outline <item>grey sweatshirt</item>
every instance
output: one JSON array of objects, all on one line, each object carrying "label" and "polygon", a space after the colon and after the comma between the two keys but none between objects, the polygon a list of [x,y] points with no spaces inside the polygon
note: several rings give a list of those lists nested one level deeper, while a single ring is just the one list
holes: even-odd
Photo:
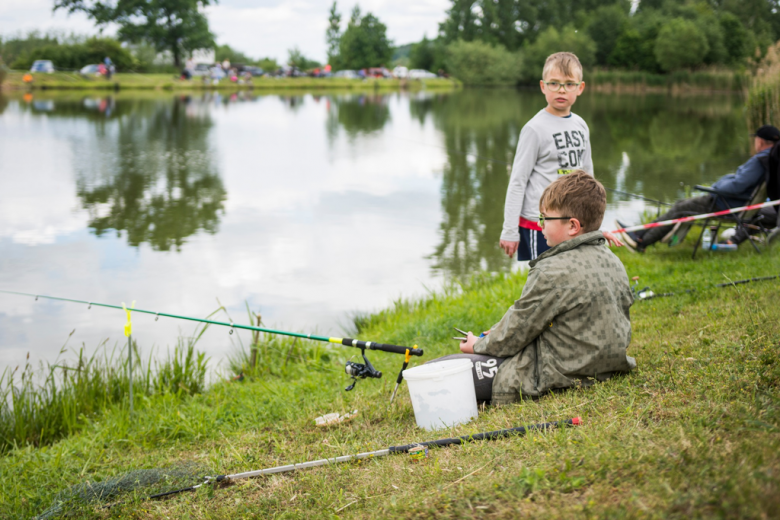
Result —
[{"label": "grey sweatshirt", "polygon": [[539,214],[539,202],[544,189],[560,175],[569,173],[576,169],[582,169],[593,175],[593,166],[588,126],[582,118],[572,113],[570,117],[557,117],[543,109],[534,116],[522,129],[519,140],[506,196],[503,227],[501,235],[502,240],[519,241],[518,225],[520,217],[536,222]]}]

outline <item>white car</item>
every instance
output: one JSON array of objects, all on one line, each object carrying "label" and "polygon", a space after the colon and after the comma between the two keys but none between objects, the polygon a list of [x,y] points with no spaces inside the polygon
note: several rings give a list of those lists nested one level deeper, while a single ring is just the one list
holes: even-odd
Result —
[{"label": "white car", "polygon": [[408,72],[408,79],[431,79],[439,77],[435,74],[426,70],[420,69],[413,69]]},{"label": "white car", "polygon": [[406,78],[409,76],[409,71],[407,67],[402,66],[398,66],[393,69],[392,73],[394,77],[401,79]]},{"label": "white car", "polygon": [[31,67],[30,72],[51,73],[55,72],[54,66],[51,60],[35,60]]},{"label": "white car", "polygon": [[95,75],[99,74],[99,65],[95,64],[91,64],[85,66],[80,69],[79,73],[83,75]]},{"label": "white car", "polygon": [[333,77],[337,78],[356,79],[360,79],[361,77],[356,71],[352,70],[341,70],[333,74]]}]

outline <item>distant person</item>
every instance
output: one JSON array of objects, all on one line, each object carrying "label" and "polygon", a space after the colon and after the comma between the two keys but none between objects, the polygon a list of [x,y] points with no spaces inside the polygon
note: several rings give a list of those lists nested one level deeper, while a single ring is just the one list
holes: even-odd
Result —
[{"label": "distant person", "polygon": [[[561,176],[580,168],[593,176],[593,166],[588,126],[582,118],[571,112],[571,108],[585,88],[582,65],[574,53],[560,52],[548,57],[543,68],[540,88],[547,101],[547,106],[536,114],[521,130],[505,200],[504,223],[500,238],[500,246],[509,257],[516,254],[519,261],[532,261],[549,248],[537,220],[540,197],[547,186]],[[605,231],[604,235],[611,244],[622,245],[615,237]]]},{"label": "distant person", "polygon": [[230,69],[231,65],[230,61],[226,58],[222,63],[222,67],[223,71],[227,74]]},{"label": "distant person", "polygon": [[538,397],[552,390],[590,384],[594,379],[602,381],[620,373],[626,373],[636,367],[636,360],[626,355],[631,338],[630,308],[633,298],[625,268],[621,262],[605,245],[606,241],[600,229],[606,206],[606,192],[603,186],[584,170],[575,170],[548,185],[540,195],[539,220],[548,249],[530,263],[530,271],[521,295],[499,322],[479,338],[468,332],[466,340],[460,343],[460,353],[433,360],[429,364],[449,359],[466,358],[473,360],[472,374],[478,400],[500,405],[513,403],[523,398]]},{"label": "distant person", "polygon": [[[728,194],[725,198],[728,205],[733,208],[743,206],[747,203],[757,186],[764,180],[766,172],[761,162],[762,158],[768,156],[772,147],[780,140],[780,130],[770,125],[764,125],[752,135],[755,154],[737,169],[735,173],[725,175],[713,184],[712,188]],[[710,193],[702,196],[681,200],[675,203],[670,210],[657,218],[653,222],[675,219],[696,214],[702,214],[710,212],[716,197]],[[631,232],[621,233],[622,238],[629,248],[637,252],[644,252],[646,248],[661,240],[671,229],[672,225]],[[717,199],[716,210],[728,209]],[[735,236],[738,241],[746,240],[747,236]],[[615,221],[619,228],[629,227]]]},{"label": "distant person", "polygon": [[103,63],[105,67],[105,73],[106,79],[111,79],[112,75],[114,71],[115,70],[114,65],[110,57],[106,56],[103,61]]}]

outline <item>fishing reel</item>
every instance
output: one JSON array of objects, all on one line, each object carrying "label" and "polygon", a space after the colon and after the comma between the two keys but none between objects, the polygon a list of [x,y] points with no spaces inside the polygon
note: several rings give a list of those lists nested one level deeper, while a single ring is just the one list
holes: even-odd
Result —
[{"label": "fishing reel", "polygon": [[376,370],[365,355],[365,350],[361,349],[362,356],[365,364],[356,363],[351,361],[347,361],[345,367],[345,373],[351,377],[354,381],[344,391],[351,391],[355,386],[359,378],[360,379],[364,379],[368,377],[373,378],[382,378],[382,372]]}]

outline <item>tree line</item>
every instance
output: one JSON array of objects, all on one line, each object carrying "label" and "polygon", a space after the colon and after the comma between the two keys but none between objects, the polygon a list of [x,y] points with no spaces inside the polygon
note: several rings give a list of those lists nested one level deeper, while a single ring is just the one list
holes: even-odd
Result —
[{"label": "tree line", "polygon": [[507,83],[537,80],[546,55],[562,50],[574,51],[585,66],[638,71],[660,74],[686,69],[691,70],[715,67],[737,69],[744,68],[750,58],[757,62],[771,44],[780,38],[780,1],[776,0],[629,0],[451,0],[451,5],[435,39],[425,38],[412,46],[409,55],[410,66],[430,70],[446,70],[468,83]]}]

